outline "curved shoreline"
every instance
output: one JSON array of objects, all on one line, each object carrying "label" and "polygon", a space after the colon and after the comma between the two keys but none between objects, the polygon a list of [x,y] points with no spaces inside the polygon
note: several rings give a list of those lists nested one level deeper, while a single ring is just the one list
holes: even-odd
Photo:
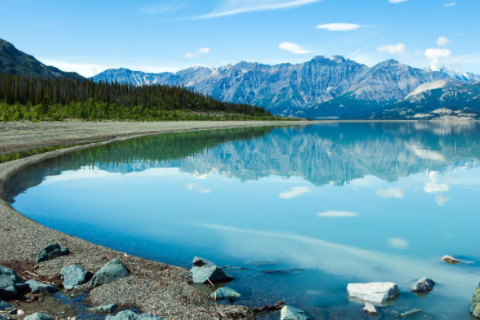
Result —
[{"label": "curved shoreline", "polygon": [[[145,312],[162,316],[168,320],[177,319],[211,319],[220,313],[224,315],[233,314],[250,314],[247,307],[218,305],[209,299],[207,294],[195,289],[188,284],[189,275],[186,269],[130,255],[107,248],[46,227],[16,211],[2,199],[0,200],[0,264],[14,261],[26,265],[33,265],[38,251],[50,243],[57,242],[70,248],[72,254],[39,264],[34,273],[43,276],[58,276],[61,268],[73,264],[78,264],[93,272],[97,271],[107,262],[116,257],[122,260],[132,272],[132,276],[91,290],[88,299],[94,306],[113,302],[124,307],[136,307]],[[105,129],[100,132],[86,132],[81,123],[75,123],[73,132],[69,134],[75,136],[74,130],[78,130],[77,141],[73,138],[52,135],[47,139],[42,139],[41,133],[50,125],[55,128],[58,124],[40,123],[40,133],[30,132],[22,136],[21,132],[13,136],[13,141],[7,141],[8,149],[13,150],[31,147],[90,141],[104,139],[108,140],[53,151],[0,164],[0,198],[4,182],[21,169],[33,164],[69,153],[118,142],[150,135],[190,131],[239,128],[257,126],[279,126],[308,125],[316,122],[298,121],[300,122],[196,122],[156,123],[156,127],[134,123],[112,123],[116,126],[130,126],[111,131],[112,124],[103,125]],[[4,126],[20,127],[25,124],[4,124]],[[78,290],[86,290],[88,285],[83,285]],[[85,126],[92,128],[92,123],[86,123]],[[68,123],[61,126],[68,127]],[[6,149],[4,144],[0,148]],[[37,135],[29,140],[32,135]]]}]

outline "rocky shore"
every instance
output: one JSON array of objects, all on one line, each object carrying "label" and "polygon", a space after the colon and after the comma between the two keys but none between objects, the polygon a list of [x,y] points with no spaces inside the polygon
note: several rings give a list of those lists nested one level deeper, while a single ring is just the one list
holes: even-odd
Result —
[{"label": "rocky shore", "polygon": [[[73,296],[88,292],[87,303],[94,307],[112,304],[118,305],[119,309],[136,308],[146,313],[163,317],[170,320],[179,319],[238,319],[251,317],[252,313],[250,309],[244,307],[219,305],[207,294],[196,289],[189,284],[191,277],[186,269],[144,259],[106,248],[45,227],[15,211],[4,201],[0,199],[0,266],[12,269],[25,281],[32,280],[48,283],[62,287],[61,269],[76,264],[93,273],[97,272],[107,263],[116,258],[120,260],[130,272],[130,276],[94,288],[88,283],[77,286],[66,294]],[[30,148],[80,142],[101,141],[94,143],[50,152],[0,164],[0,182],[5,181],[10,176],[25,166],[70,152],[149,134],[211,129],[269,125],[304,125],[312,122],[188,122],[150,123],[115,123],[68,122],[64,123],[0,123],[0,153],[16,152]],[[56,318],[65,318],[65,308],[61,308],[42,296],[44,303],[36,302],[29,305],[21,301],[13,301],[17,308],[26,310],[26,315],[38,312],[44,312]],[[58,243],[68,248],[70,254],[58,256],[54,259],[37,263],[37,256],[40,251],[52,243]]]}]

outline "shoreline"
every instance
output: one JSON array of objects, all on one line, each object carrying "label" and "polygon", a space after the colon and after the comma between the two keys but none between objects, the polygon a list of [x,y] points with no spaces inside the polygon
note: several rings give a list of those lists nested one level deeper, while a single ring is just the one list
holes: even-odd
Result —
[{"label": "shoreline", "polygon": [[[179,319],[211,319],[223,314],[226,320],[229,314],[239,319],[251,317],[251,309],[242,306],[217,304],[209,298],[209,295],[194,288],[188,284],[189,275],[186,269],[134,256],[92,243],[44,226],[16,211],[2,199],[0,199],[0,258],[0,265],[11,264],[23,266],[41,277],[58,277],[62,267],[74,264],[80,265],[94,273],[113,258],[120,258],[131,272],[131,276],[118,281],[89,290],[88,283],[79,287],[72,292],[88,292],[87,301],[94,306],[105,304],[114,303],[124,308],[137,308],[146,313],[162,316],[168,320]],[[3,190],[3,183],[21,169],[39,162],[69,153],[118,142],[158,134],[205,130],[242,128],[258,126],[290,126],[326,123],[327,121],[291,121],[286,122],[268,121],[233,121],[231,122],[177,122],[143,123],[121,122],[99,123],[76,122],[66,123],[8,123],[0,125],[0,130],[9,127],[16,131],[9,135],[3,135],[0,139],[0,153],[5,150],[11,153],[29,148],[99,141],[52,151],[0,164],[0,198]],[[53,242],[69,247],[72,254],[49,261],[35,264],[36,255],[43,248]],[[18,273],[23,277],[29,279],[28,273]],[[56,318],[62,315],[50,314]],[[238,318],[239,313],[245,316]],[[41,302],[37,307],[42,308]]]}]

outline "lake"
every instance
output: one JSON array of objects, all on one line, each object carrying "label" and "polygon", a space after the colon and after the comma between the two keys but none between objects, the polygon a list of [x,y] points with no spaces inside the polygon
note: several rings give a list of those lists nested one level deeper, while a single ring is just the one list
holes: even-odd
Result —
[{"label": "lake", "polygon": [[[243,267],[250,270],[229,269],[229,273],[236,279],[228,285],[244,295],[234,303],[255,307],[282,301],[306,311],[312,319],[386,319],[416,307],[425,311],[408,319],[471,319],[469,308],[472,295],[480,280],[479,226],[480,222],[480,124],[475,122],[454,123],[430,122],[386,122],[382,123],[332,123],[298,127],[269,127],[191,132],[150,136],[94,148],[48,160],[24,169],[5,183],[2,196],[18,211],[44,225],[95,243],[130,254],[189,268],[194,256],[201,256],[221,266]],[[380,316],[370,317],[362,313],[363,304],[348,300],[346,288],[349,282],[396,282],[402,293],[393,304],[379,308]],[[418,279],[427,276],[438,283],[428,296],[415,296],[409,289]],[[463,264],[449,265],[440,260],[446,254],[463,260]],[[264,319],[277,319],[279,315],[270,315]],[[266,273],[262,271],[283,271],[278,273]]]}]

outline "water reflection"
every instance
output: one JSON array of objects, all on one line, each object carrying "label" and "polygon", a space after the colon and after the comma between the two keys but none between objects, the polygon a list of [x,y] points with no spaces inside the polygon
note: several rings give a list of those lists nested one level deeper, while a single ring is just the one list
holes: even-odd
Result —
[{"label": "water reflection", "polygon": [[[4,185],[3,197],[12,203],[15,209],[46,225],[118,250],[187,267],[193,255],[202,255],[222,265],[246,266],[252,271],[236,273],[232,286],[245,297],[237,303],[259,306],[285,299],[308,312],[313,319],[362,319],[361,306],[347,298],[345,289],[348,282],[393,281],[401,287],[402,294],[393,305],[380,309],[385,318],[412,308],[423,308],[422,318],[469,319],[468,304],[480,277],[477,228],[479,222],[477,197],[480,190],[480,126],[477,122],[461,123],[410,122],[406,123],[343,123],[284,128],[260,128],[196,132],[148,137],[88,150],[49,160],[19,172]],[[422,299],[409,292],[409,287],[424,275],[438,282],[434,291]],[[464,260],[462,265],[448,265],[439,260],[445,253]],[[289,274],[264,274],[262,270],[294,269],[305,270]]]}]

